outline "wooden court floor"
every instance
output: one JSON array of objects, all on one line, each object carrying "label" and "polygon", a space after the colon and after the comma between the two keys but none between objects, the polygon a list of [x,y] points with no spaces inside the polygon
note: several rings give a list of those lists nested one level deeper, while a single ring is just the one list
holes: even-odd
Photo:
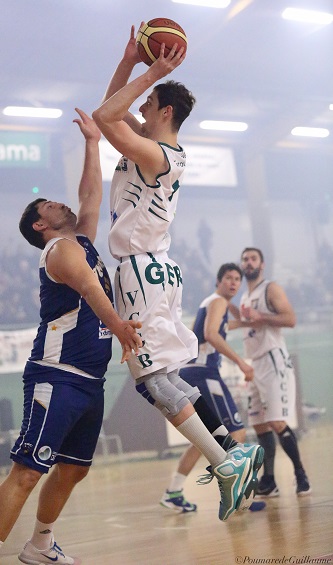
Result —
[{"label": "wooden court floor", "polygon": [[[205,470],[205,459],[201,459],[187,482],[185,492],[188,499],[198,504],[198,512],[185,515],[175,515],[158,504],[161,495],[167,484],[170,474],[176,467],[177,459],[133,461],[97,460],[88,476],[75,490],[56,526],[55,532],[57,542],[67,554],[80,557],[82,565],[222,565],[266,563],[299,564],[333,564],[333,426],[324,426],[310,430],[302,439],[300,445],[303,462],[312,484],[313,492],[309,497],[296,498],[291,464],[279,446],[276,461],[276,476],[281,496],[267,501],[266,509],[258,513],[245,512],[234,515],[225,523],[218,521],[219,492],[215,482],[205,486],[195,485],[196,477]],[[1,565],[19,565],[17,555],[33,529],[38,487],[31,496],[4,547],[4,553],[0,558]]]}]

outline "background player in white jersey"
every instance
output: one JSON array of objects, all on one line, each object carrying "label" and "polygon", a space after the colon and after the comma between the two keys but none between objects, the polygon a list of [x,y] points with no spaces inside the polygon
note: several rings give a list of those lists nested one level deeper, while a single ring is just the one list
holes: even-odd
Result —
[{"label": "background player in white jersey", "polygon": [[80,119],[76,120],[86,140],[85,162],[79,189],[79,211],[77,216],[64,204],[39,198],[27,206],[20,221],[20,230],[29,243],[43,250],[40,263],[41,320],[30,357],[24,370],[24,414],[20,435],[11,451],[14,463],[8,476],[0,486],[0,547],[10,533],[29,495],[41,477],[53,467],[41,489],[38,503],[37,518],[32,538],[26,544],[18,558],[24,563],[38,564],[55,562],[60,565],[71,565],[77,561],[66,555],[54,541],[53,526],[76,484],[86,476],[92,461],[102,422],[104,406],[104,375],[111,356],[111,332],[117,336],[123,348],[122,362],[127,359],[132,348],[137,352],[142,341],[133,328],[140,328],[140,323],[122,321],[114,310],[110,279],[101,259],[92,244],[95,238],[102,194],[102,184],[98,145],[100,133],[94,121],[77,108]]},{"label": "background player in white jersey", "polygon": [[[199,388],[202,395],[216,416],[226,427],[235,441],[244,443],[246,435],[244,425],[240,418],[237,407],[227,386],[219,374],[224,355],[236,363],[244,374],[246,381],[251,381],[253,377],[253,368],[248,364],[227,344],[226,340],[228,329],[228,312],[230,300],[235,296],[239,289],[243,275],[239,266],[233,263],[225,263],[218,269],[215,292],[203,300],[196,315],[193,330],[198,339],[199,347],[198,357],[193,360],[180,370],[180,376],[188,383]],[[173,473],[168,487],[160,500],[161,505],[174,511],[187,513],[195,511],[197,506],[187,501],[183,494],[183,487],[187,477],[201,456],[201,452],[194,446],[190,445],[180,458],[177,471]],[[250,507],[251,512],[261,510],[265,507],[265,502],[253,502]],[[259,456],[263,457],[263,450]]]},{"label": "background player in white jersey", "polygon": [[264,473],[259,482],[258,495],[269,497],[278,496],[279,492],[274,475],[275,443],[274,431],[277,435],[283,449],[293,463],[297,483],[296,494],[303,497],[312,491],[300,458],[297,439],[293,431],[287,424],[288,419],[295,415],[295,374],[281,329],[283,327],[294,327],[296,320],[294,312],[281,286],[264,278],[264,258],[261,249],[248,247],[241,254],[241,266],[247,282],[247,290],[241,297],[240,310],[234,307],[231,311],[239,321],[232,323],[231,327],[244,327],[244,338],[245,356],[253,361],[254,379],[249,385],[249,425],[253,425],[258,437],[259,443],[265,448]]},{"label": "background player in white jersey", "polygon": [[[168,230],[175,213],[181,178],[186,162],[185,152],[178,144],[178,130],[191,111],[196,99],[181,83],[170,81],[156,85],[139,109],[145,121],[142,125],[129,111],[132,104],[159,80],[169,74],[182,63],[185,57],[182,49],[176,52],[176,44],[166,56],[162,44],[159,58],[142,74],[128,83],[133,67],[140,62],[133,27],[123,56],[110,82],[102,105],[92,114],[105,137],[123,156],[115,171],[111,187],[111,228],[109,236],[110,251],[119,262],[116,278],[116,303],[119,314],[124,319],[141,319],[143,345],[138,356],[132,355],[127,363],[136,382],[137,390],[161,411],[164,416],[208,458],[213,470],[207,476],[208,482],[216,475],[223,497],[220,504],[219,519],[224,520],[233,513],[253,489],[252,458],[227,459],[227,454],[201,420],[207,412],[198,389],[189,385],[178,376],[178,368],[197,355],[197,337],[180,321],[182,281],[180,268],[168,256],[170,241]],[[218,421],[219,433],[229,440],[228,432]],[[192,405],[204,412],[199,417]],[[257,453],[259,445],[252,448]]]}]

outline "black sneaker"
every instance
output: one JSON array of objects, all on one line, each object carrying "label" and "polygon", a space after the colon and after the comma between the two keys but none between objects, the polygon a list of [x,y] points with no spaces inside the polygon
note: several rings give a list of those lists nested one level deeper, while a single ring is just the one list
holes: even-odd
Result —
[{"label": "black sneaker", "polygon": [[295,472],[297,485],[296,490],[296,494],[299,496],[306,496],[311,493],[312,489],[311,488],[306,474],[304,470],[305,469],[301,469]]},{"label": "black sneaker", "polygon": [[279,496],[279,490],[274,480],[274,479],[271,478],[265,475],[263,475],[259,481],[259,482],[256,494],[257,496],[268,497],[275,497]]}]

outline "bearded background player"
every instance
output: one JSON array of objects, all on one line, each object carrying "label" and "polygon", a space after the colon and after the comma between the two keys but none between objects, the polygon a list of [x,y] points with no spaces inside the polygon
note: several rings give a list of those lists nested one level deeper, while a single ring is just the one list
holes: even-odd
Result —
[{"label": "bearded background player", "polygon": [[249,425],[254,427],[260,444],[265,448],[264,471],[259,483],[257,494],[266,497],[279,496],[279,491],[274,477],[275,442],[274,432],[276,433],[282,448],[293,464],[296,481],[296,495],[305,496],[311,493],[311,488],[301,460],[296,436],[286,421],[294,418],[296,406],[295,372],[280,328],[287,327],[294,327],[296,320],[295,314],[282,287],[277,283],[264,279],[264,256],[259,248],[246,247],[241,255],[241,267],[247,283],[247,289],[242,296],[239,310],[234,305],[230,310],[237,320],[231,323],[230,327],[244,327],[244,341],[245,357],[252,360],[254,379],[249,385],[249,406],[248,411]]}]

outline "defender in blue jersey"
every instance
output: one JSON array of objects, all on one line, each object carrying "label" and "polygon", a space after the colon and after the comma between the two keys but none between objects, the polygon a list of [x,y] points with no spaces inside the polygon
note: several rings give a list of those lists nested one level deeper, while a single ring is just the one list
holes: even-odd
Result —
[{"label": "defender in blue jersey", "polygon": [[33,245],[43,250],[40,261],[40,279],[41,321],[23,377],[24,387],[24,414],[20,434],[11,452],[13,466],[8,476],[0,486],[0,547],[12,529],[28,496],[43,474],[53,467],[40,492],[35,530],[19,556],[20,561],[31,564],[56,562],[61,565],[72,565],[76,562],[72,557],[66,556],[54,541],[53,526],[75,485],[86,476],[92,461],[102,422],[104,405],[104,377],[111,354],[112,332],[118,337],[123,349],[122,361],[127,360],[132,350],[137,351],[142,341],[135,331],[142,324],[122,321],[114,310],[110,279],[101,259],[93,245],[96,233],[102,194],[102,184],[98,145],[100,133],[94,121],[77,108],[80,118],[76,120],[86,140],[85,164],[79,188],[79,211],[77,216],[64,204],[39,198],[27,206],[20,221],[21,234]]},{"label": "defender in blue jersey", "polygon": [[[251,381],[254,375],[252,367],[245,362],[226,342],[228,327],[228,316],[230,300],[235,296],[241,285],[242,275],[240,267],[233,263],[226,263],[221,266],[217,274],[216,291],[201,302],[194,324],[193,330],[198,339],[199,347],[198,356],[180,370],[180,375],[183,380],[199,389],[206,402],[218,419],[229,431],[234,440],[243,444],[245,440],[245,430],[244,425],[240,418],[237,407],[228,388],[220,376],[220,368],[224,355],[237,364],[245,376],[245,381]],[[177,470],[173,475],[167,489],[160,500],[161,505],[174,511],[186,513],[195,511],[197,506],[187,501],[183,494],[183,487],[187,476],[199,459],[202,453],[192,444],[184,453],[179,462]],[[253,502],[250,506],[251,511],[261,510],[266,504]]]},{"label": "defender in blue jersey", "polygon": [[[117,308],[122,320],[141,319],[143,346],[138,356],[131,355],[128,363],[131,374],[136,382],[136,389],[167,418],[171,424],[205,454],[213,469],[201,482],[210,482],[213,478],[217,479],[221,494],[219,518],[224,521],[237,509],[253,487],[253,467],[251,459],[245,456],[236,461],[227,457],[231,439],[226,428],[220,429],[221,438],[228,443],[222,446],[212,435],[208,409],[197,387],[193,387],[180,378],[178,370],[197,354],[197,338],[181,321],[182,276],[180,268],[168,256],[170,242],[169,227],[174,217],[184,169],[186,165],[186,153],[178,143],[178,131],[192,109],[196,99],[183,84],[171,80],[154,86],[155,82],[169,74],[184,61],[186,53],[175,44],[167,55],[162,43],[158,59],[137,78],[128,82],[133,69],[140,60],[133,27],[123,56],[110,82],[102,104],[92,115],[107,139],[122,155],[113,177],[110,198],[111,226],[109,237],[110,252],[119,262],[115,283],[115,295]],[[139,109],[144,119],[142,125],[129,110],[132,104],[151,87],[153,88]]]}]

